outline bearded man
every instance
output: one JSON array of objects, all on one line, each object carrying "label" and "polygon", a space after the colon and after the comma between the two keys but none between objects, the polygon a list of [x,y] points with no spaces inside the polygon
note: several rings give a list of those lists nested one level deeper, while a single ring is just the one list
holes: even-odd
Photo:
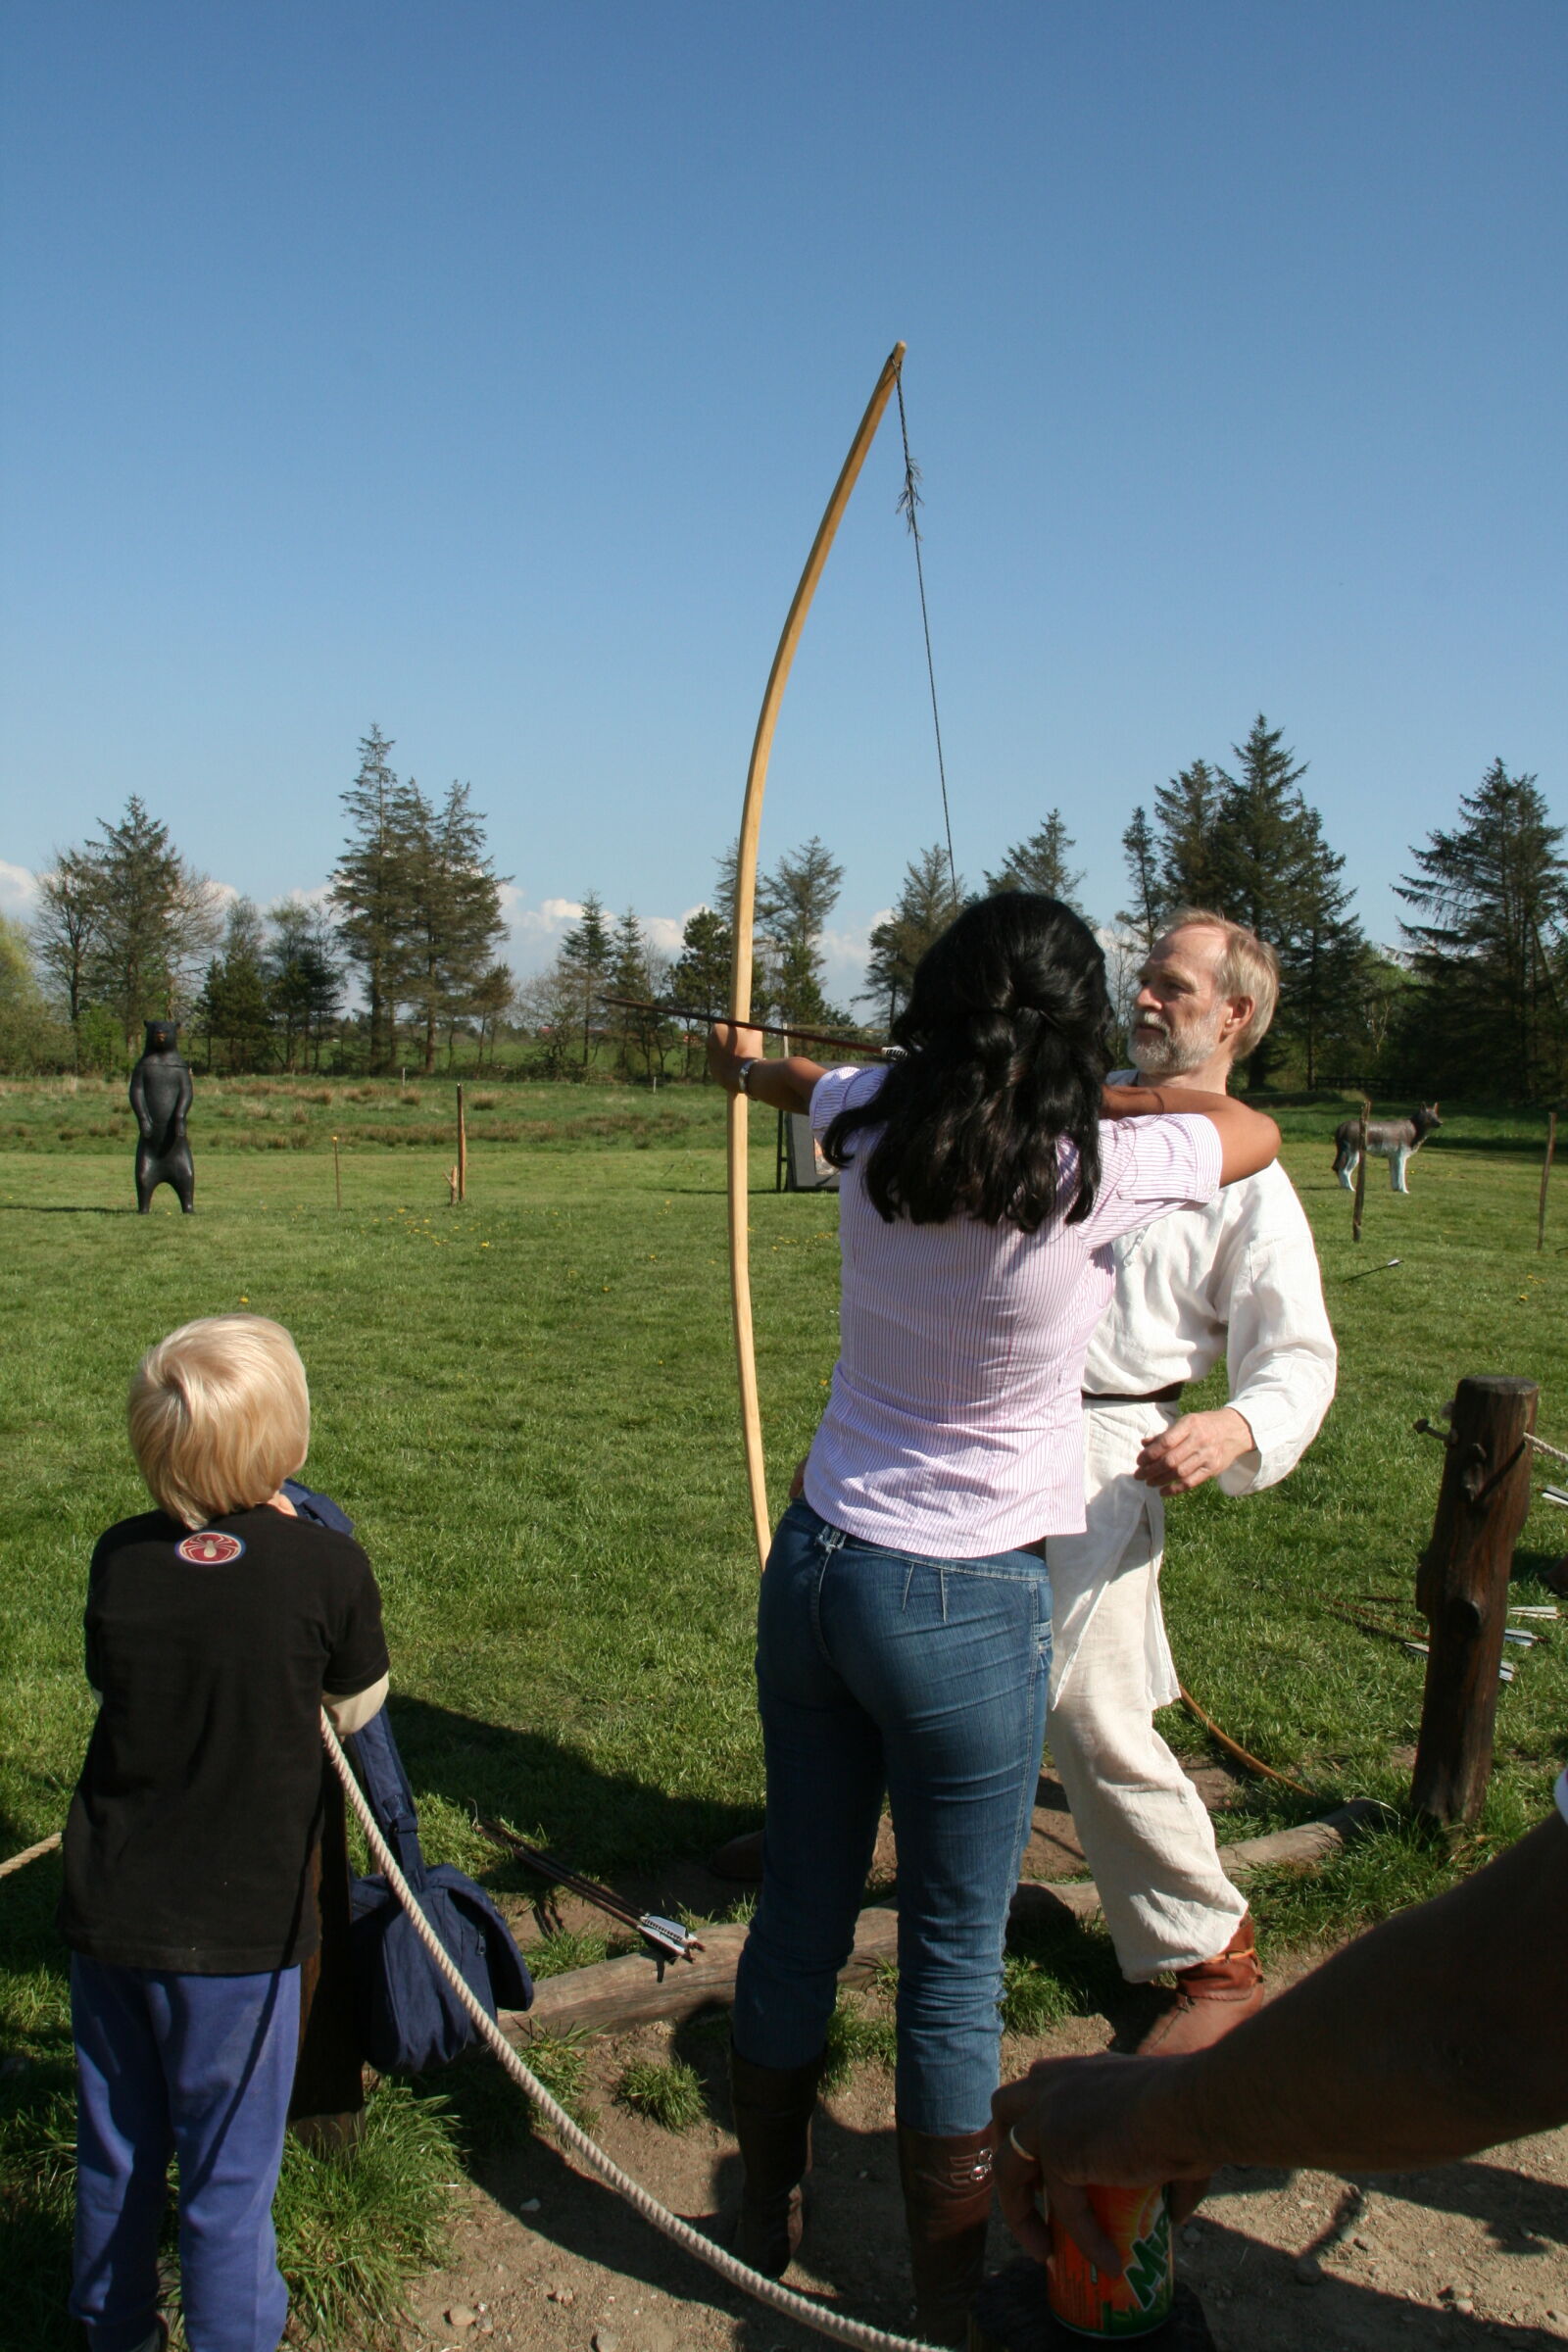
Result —
[{"label": "bearded man", "polygon": [[[1310,1228],[1291,1182],[1278,1164],[1223,1190],[1208,1206],[1181,1210],[1113,1244],[1117,1277],[1111,1304],[1091,1343],[1085,1373],[1086,1532],[1048,1541],[1055,1634],[1047,1738],[1125,1976],[1137,1984],[1173,1971],[1178,1991],[1140,2047],[1173,2053],[1206,2046],[1262,2004],[1262,1986],[1247,1901],[1223,1874],[1206,1807],[1152,1723],[1154,1710],[1180,1696],[1158,1597],[1165,1500],[1216,1478],[1229,1495],[1248,1495],[1286,1477],[1315,1436],[1334,1394],[1336,1357]],[[1182,1088],[1224,1093],[1234,1064],[1267,1033],[1278,996],[1278,958],[1251,931],[1203,909],[1175,913],[1143,966],[1129,1044],[1138,1074],[1178,1109]],[[1180,1412],[1183,1385],[1205,1376],[1224,1354],[1231,1401],[1219,1411]]]}]

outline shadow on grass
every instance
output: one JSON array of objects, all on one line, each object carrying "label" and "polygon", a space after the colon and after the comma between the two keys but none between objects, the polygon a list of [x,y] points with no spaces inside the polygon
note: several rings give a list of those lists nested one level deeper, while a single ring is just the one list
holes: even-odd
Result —
[{"label": "shadow on grass", "polygon": [[13,1213],[39,1216],[75,1216],[79,1215],[119,1217],[135,1216],[140,1212],[130,1206],[41,1204],[19,1202],[0,1203],[0,1213]]},{"label": "shadow on grass", "polygon": [[[756,1803],[682,1797],[628,1774],[606,1773],[571,1746],[538,1733],[482,1721],[443,1705],[394,1691],[389,1703],[393,1729],[416,1795],[432,1795],[469,1816],[499,1817],[525,1837],[547,1845],[574,1867],[598,1875],[631,1867],[641,1876],[669,1861],[701,1854],[757,1822]],[[498,1859],[497,1869],[484,1873],[488,1885],[531,1892],[539,1881],[522,1866]]]}]

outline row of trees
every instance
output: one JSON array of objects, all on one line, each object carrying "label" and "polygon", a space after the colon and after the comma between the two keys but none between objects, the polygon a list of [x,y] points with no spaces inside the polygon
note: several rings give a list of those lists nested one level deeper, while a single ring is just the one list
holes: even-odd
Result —
[{"label": "row of trees", "polygon": [[[267,910],[221,895],[188,864],[139,800],[44,875],[30,943],[36,983],[20,934],[0,939],[0,1054],[17,1066],[23,1031],[43,1036],[53,1007],[80,1066],[110,1066],[137,1043],[144,1018],[175,1011],[218,1068],[320,1068],[323,1055],[383,1071],[410,1060],[428,1072],[464,1032],[493,1054],[505,1027],[528,1032],[533,1067],[558,1075],[613,1060],[626,1073],[661,1075],[691,1060],[686,1022],[666,1011],[606,1006],[606,995],[710,1016],[727,1001],[735,897],[735,846],[719,858],[711,902],[688,919],[678,956],[657,949],[633,908],[612,917],[592,891],[551,966],[519,987],[499,956],[503,890],[466,786],[455,784],[436,802],[391,768],[392,743],[372,727],[344,802],[349,828],[322,906],[290,899]],[[1433,830],[1396,887],[1409,911],[1399,949],[1373,946],[1355,918],[1345,863],[1301,788],[1307,769],[1261,714],[1226,763],[1197,758],[1134,812],[1123,836],[1129,900],[1102,929],[1121,1001],[1130,1003],[1143,956],[1173,907],[1205,905],[1249,923],[1281,952],[1280,1015],[1250,1062],[1249,1084],[1368,1084],[1545,1101],[1568,1084],[1568,859],[1536,780],[1494,761],[1448,829]],[[882,1029],[906,1000],[915,962],[972,893],[939,843],[908,860],[892,911],[871,931],[864,989],[847,1008],[828,999],[826,940],[844,874],[816,837],[781,858],[758,886],[755,1004],[759,1015],[799,1030]],[[984,878],[984,890],[1026,887],[1082,906],[1066,818],[1055,808]]]},{"label": "row of trees", "polygon": [[135,1048],[147,1018],[179,1016],[205,1045],[210,1065],[239,1069],[318,1067],[329,1039],[342,1050],[348,977],[356,977],[365,1009],[355,1017],[357,1057],[375,1070],[393,1067],[401,1050],[427,1073],[461,1027],[477,1026],[481,1053],[513,1006],[514,978],[494,952],[503,933],[502,891],[467,786],[454,782],[438,802],[396,775],[387,759],[393,745],[374,727],[362,743],[360,772],[343,798],[350,825],[322,906],[289,898],[263,913],[251,899],[221,893],[175,850],[167,828],[132,795],[122,821],[58,854],[41,882],[31,943],[42,992],[32,1010],[35,1036],[52,1008],[65,1023],[76,1067],[110,1067]]}]

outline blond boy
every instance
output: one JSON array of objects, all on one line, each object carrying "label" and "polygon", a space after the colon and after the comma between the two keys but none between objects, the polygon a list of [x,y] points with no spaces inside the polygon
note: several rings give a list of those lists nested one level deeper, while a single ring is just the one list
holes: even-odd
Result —
[{"label": "blond boy", "polygon": [[156,2352],[168,2339],[158,2309],[157,2253],[170,2155],[178,2158],[183,2322],[192,2352],[275,2352],[288,2310],[270,2219],[296,2054],[300,1964],[317,1946],[317,1921],[307,1883],[321,1800],[320,1704],[348,1731],[368,1720],[385,1696],[388,1664],[375,1578],[358,1544],[297,1513],[283,1487],[305,1461],[311,1417],[304,1368],[287,1331],[261,1316],[234,1313],[186,1324],[147,1352],[131,1385],[130,1443],[158,1508],[110,1528],[93,1551],[85,1622],[86,1668],[101,1704],[68,1820],[60,1927],[70,1946],[78,2093],[78,2181],[73,2308],[94,2352]]}]

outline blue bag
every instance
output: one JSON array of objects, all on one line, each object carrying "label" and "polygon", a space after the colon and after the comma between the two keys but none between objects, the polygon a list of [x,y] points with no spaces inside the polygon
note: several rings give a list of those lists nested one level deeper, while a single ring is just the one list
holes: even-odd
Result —
[{"label": "blue bag", "polygon": [[[527,2010],[534,1998],[531,1978],[504,1919],[484,1890],[453,1866],[425,1866],[412,1791],[384,1705],[364,1728],[346,1739],[376,1823],[439,1939],[480,2004],[493,2019],[499,2007]],[[363,2055],[379,2073],[418,2073],[452,2062],[475,2037],[476,2029],[434,1963],[383,1875],[357,1878],[350,1888],[350,1938],[359,2038]],[[352,1533],[352,1523],[331,1499],[287,1480],[284,1491],[300,1515],[341,1533]]]},{"label": "blue bag", "polygon": [[[357,1878],[350,1889],[351,1931],[358,2029],[363,2054],[378,2072],[420,2073],[451,2062],[476,2037],[473,2023],[435,1965],[384,1876]],[[371,1810],[424,1914],[473,1994],[493,2019],[499,2006],[514,2010],[531,2007],[534,1985],[507,1924],[482,1888],[451,1865],[424,1865],[412,1793],[384,1707],[346,1742],[360,1771]]]}]

